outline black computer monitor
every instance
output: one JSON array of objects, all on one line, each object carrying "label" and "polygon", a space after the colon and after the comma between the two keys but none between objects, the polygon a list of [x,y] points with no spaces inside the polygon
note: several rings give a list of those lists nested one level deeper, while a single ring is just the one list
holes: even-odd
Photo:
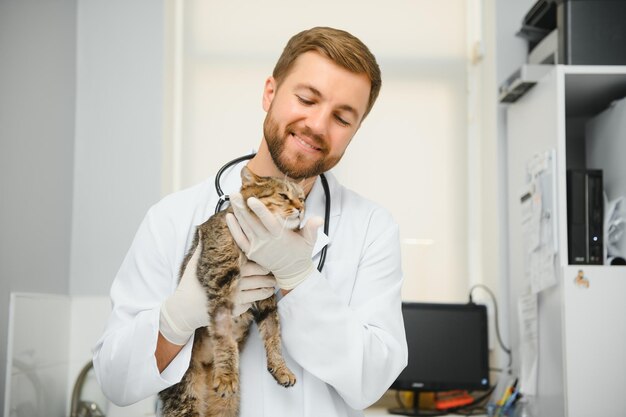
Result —
[{"label": "black computer monitor", "polygon": [[402,308],[408,346],[408,364],[390,388],[401,390],[410,390],[415,392],[414,410],[389,410],[394,414],[419,415],[419,391],[466,390],[485,390],[489,388],[488,331],[487,311],[485,305],[468,304],[418,303],[404,302]]}]

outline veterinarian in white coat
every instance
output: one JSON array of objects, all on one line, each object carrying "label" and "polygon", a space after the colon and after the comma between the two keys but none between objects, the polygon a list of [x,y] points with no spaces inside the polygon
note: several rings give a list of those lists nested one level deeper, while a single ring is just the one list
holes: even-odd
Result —
[{"label": "veterinarian in white coat", "polygon": [[[298,380],[292,388],[280,387],[266,369],[265,352],[255,324],[241,352],[240,368],[241,402],[240,415],[244,417],[357,416],[383,394],[407,363],[407,350],[402,317],[400,292],[402,279],[398,228],[387,211],[341,186],[331,174],[327,174],[332,204],[329,216],[329,237],[319,231],[316,243],[289,242],[282,248],[280,238],[272,241],[286,257],[289,264],[279,264],[273,272],[283,295],[278,304],[284,357]],[[111,290],[113,310],[105,332],[94,350],[94,367],[104,393],[118,405],[130,404],[154,394],[180,381],[189,364],[194,329],[178,332],[188,320],[169,313],[193,302],[177,294],[179,269],[197,226],[212,214],[218,199],[212,178],[192,188],[168,196],[149,210],[116,277]],[[307,49],[307,39],[325,39],[339,49],[356,42],[357,49],[365,47],[347,33],[326,28],[316,28],[292,38],[278,64],[288,52],[295,56],[286,65],[283,73],[276,69],[265,85],[263,105],[268,114],[259,153],[247,164],[252,171],[263,176],[288,175],[293,178],[308,178],[305,221],[324,214],[325,197],[318,176],[337,163],[375,100],[373,77],[365,70],[347,70],[344,64],[317,47]],[[244,220],[238,215],[239,223],[232,217],[230,226],[241,247],[244,239],[262,254],[258,261],[261,265],[272,255],[262,237],[250,235]],[[240,164],[227,171],[222,178],[222,189],[233,196],[239,211],[246,208],[236,194],[240,186]],[[328,244],[327,258],[322,273],[313,268],[323,244]],[[182,333],[186,342],[174,343]],[[352,57],[354,53],[347,51],[342,55]]]}]

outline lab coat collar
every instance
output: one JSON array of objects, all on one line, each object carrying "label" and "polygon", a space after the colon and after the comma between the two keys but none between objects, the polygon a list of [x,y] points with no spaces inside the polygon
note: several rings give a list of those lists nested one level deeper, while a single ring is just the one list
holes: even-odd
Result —
[{"label": "lab coat collar", "polygon": [[[318,176],[306,200],[306,209],[303,224],[312,216],[319,216],[324,218],[325,210],[325,204],[326,198],[321,180]],[[328,182],[331,200],[331,206],[329,218],[331,223],[333,218],[337,217],[341,211],[341,187],[339,187],[336,179],[332,173],[326,171],[325,175]],[[324,246],[329,245],[331,241],[330,237],[323,232],[323,225],[318,229],[318,233],[313,252],[313,258],[322,250]]]}]

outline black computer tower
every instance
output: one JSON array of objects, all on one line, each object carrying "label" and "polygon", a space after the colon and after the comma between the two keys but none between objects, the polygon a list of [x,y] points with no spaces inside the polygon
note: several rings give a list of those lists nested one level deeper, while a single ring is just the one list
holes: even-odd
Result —
[{"label": "black computer tower", "polygon": [[604,233],[603,229],[604,217],[602,170],[567,170],[567,207],[569,264],[603,264],[604,258]]}]

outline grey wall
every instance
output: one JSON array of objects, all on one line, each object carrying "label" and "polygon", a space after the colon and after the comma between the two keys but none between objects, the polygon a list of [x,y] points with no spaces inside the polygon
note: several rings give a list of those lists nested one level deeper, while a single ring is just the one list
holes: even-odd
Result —
[{"label": "grey wall", "polygon": [[93,0],[79,2],[77,33],[77,78],[75,162],[70,279],[70,295],[107,295],[114,276],[147,209],[161,197],[161,151],[163,136],[164,48],[165,32],[164,0]]},{"label": "grey wall", "polygon": [[496,43],[497,63],[497,79],[499,84],[507,78],[526,61],[527,49],[526,41],[515,35],[521,28],[522,21],[525,15],[537,0],[498,0],[496,6],[496,23],[497,39]]},{"label": "grey wall", "polygon": [[4,409],[9,293],[15,291],[80,295],[106,295],[116,272],[140,222],[148,207],[160,198],[162,166],[165,21],[163,0],[138,0],[131,2],[120,0],[0,0],[0,410]]},{"label": "grey wall", "polygon": [[[500,226],[500,240],[502,247],[500,253],[503,259],[500,265],[501,284],[499,294],[499,299],[502,305],[500,322],[504,329],[503,336],[505,343],[514,348],[514,359],[513,367],[517,368],[520,359],[515,354],[519,352],[518,345],[518,325],[509,319],[511,309],[517,309],[517,300],[509,299],[508,254],[508,241],[507,174],[506,118],[505,108],[502,104],[498,110],[497,126],[498,156],[498,194],[501,196],[499,200]],[[526,61],[527,46],[525,41],[515,35],[520,29],[523,18],[535,2],[535,0],[496,0],[496,78],[499,85]]]},{"label": "grey wall", "polygon": [[7,332],[10,291],[23,291],[67,294],[69,286],[70,238],[72,206],[74,135],[76,31],[76,18],[77,4],[75,0],[40,1],[32,0],[1,0],[0,6],[0,410],[4,409]]}]

